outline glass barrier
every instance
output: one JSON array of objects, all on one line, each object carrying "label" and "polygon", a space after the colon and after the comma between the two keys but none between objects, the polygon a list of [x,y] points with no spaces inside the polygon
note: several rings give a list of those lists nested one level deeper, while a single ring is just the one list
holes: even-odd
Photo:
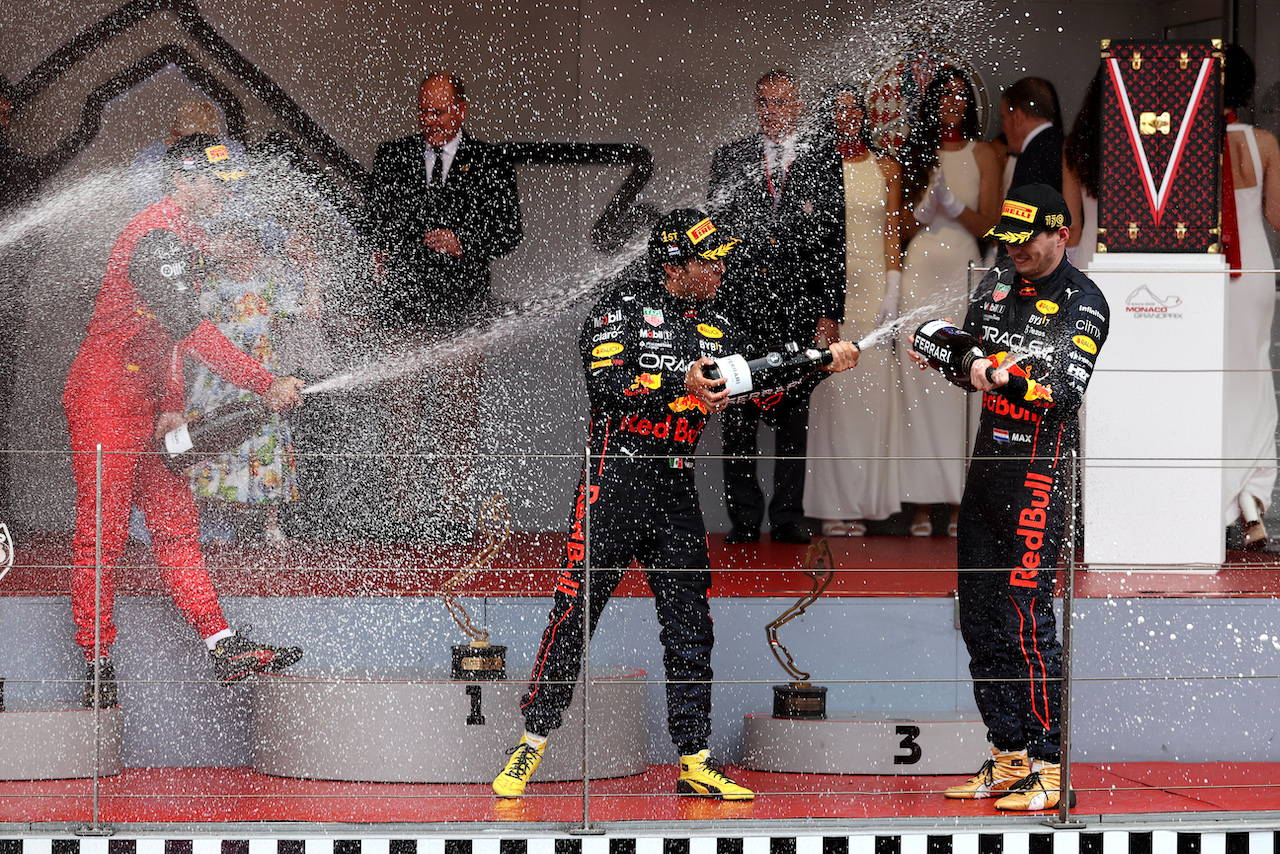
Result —
[{"label": "glass barrier", "polygon": [[[230,628],[274,649],[250,648],[245,679],[229,682],[169,593],[175,577],[137,537],[126,541],[113,572],[94,538],[94,566],[76,570],[70,531],[6,530],[11,567],[0,583],[3,695],[0,821],[67,822],[94,828],[154,822],[539,822],[582,831],[649,821],[762,821],[975,815],[972,803],[943,795],[978,771],[991,754],[973,688],[1010,683],[1048,702],[1050,685],[1061,687],[1061,786],[1074,790],[1085,813],[1177,813],[1192,804],[1257,803],[1248,763],[1275,761],[1258,743],[1277,683],[1274,599],[1280,566],[1269,554],[1231,548],[1222,567],[1084,566],[1077,484],[1090,482],[1087,463],[1067,458],[1071,505],[1052,602],[1063,650],[1061,678],[1028,653],[1018,680],[971,675],[957,596],[964,574],[1004,576],[1008,569],[956,570],[956,542],[940,524],[932,537],[911,537],[906,516],[877,523],[863,536],[815,536],[812,545],[770,542],[728,547],[720,530],[709,536],[711,570],[668,570],[648,580],[639,566],[595,566],[588,558],[602,543],[643,535],[599,526],[600,458],[566,455],[484,455],[481,471],[519,471],[556,488],[568,523],[556,530],[524,530],[512,521],[519,496],[487,491],[499,477],[477,477],[475,536],[467,543],[342,531],[305,501],[282,518],[286,540],[265,540],[256,514],[219,533],[204,519],[204,561]],[[119,636],[111,648],[116,698],[76,644],[70,601],[101,611],[113,593]],[[542,710],[562,717],[533,773],[519,767],[527,713],[565,685],[576,689]],[[378,454],[300,454],[299,468],[318,475],[377,470]],[[714,518],[721,456],[705,453],[695,459],[705,512]],[[682,781],[678,737],[728,765]],[[574,678],[587,600],[613,592]],[[496,797],[492,785],[514,761],[519,797]],[[66,454],[26,454],[28,466],[70,467]],[[710,781],[739,799],[679,797]],[[1040,815],[1067,824],[1073,813],[1066,801]],[[702,608],[714,626],[714,642],[696,630]],[[295,645],[303,651],[296,664],[270,658]],[[583,565],[580,577],[561,571],[566,555]],[[574,500],[578,478],[596,503]],[[96,691],[108,708],[84,707]]]}]

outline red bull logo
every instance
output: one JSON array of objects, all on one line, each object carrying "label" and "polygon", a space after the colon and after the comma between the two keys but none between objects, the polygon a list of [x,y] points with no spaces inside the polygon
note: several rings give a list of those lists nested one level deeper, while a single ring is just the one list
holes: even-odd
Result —
[{"label": "red bull logo", "polygon": [[643,373],[636,376],[630,387],[623,392],[628,396],[633,396],[647,394],[652,390],[659,388],[661,386],[662,374]]},{"label": "red bull logo", "polygon": [[[586,515],[586,486],[579,488],[577,500],[575,505],[574,520],[567,546],[567,559],[570,566],[582,563],[585,559],[585,539],[584,522]],[[569,569],[562,573],[557,589],[572,597],[576,597],[578,584],[569,576]],[[590,503],[596,503],[599,497],[599,487],[592,486],[590,492]]]},{"label": "red bull logo", "polygon": [[1028,473],[1024,481],[1024,487],[1030,491],[1030,499],[1027,506],[1019,511],[1019,525],[1015,533],[1024,540],[1025,550],[1021,560],[1022,568],[1011,570],[1009,585],[1034,589],[1038,583],[1038,570],[1041,564],[1040,551],[1044,544],[1047,513],[1053,479],[1039,473]]},{"label": "red bull logo", "polygon": [[1028,389],[1024,396],[1024,400],[1042,406],[1053,405],[1053,401],[1052,390],[1050,386],[1040,384],[1028,378]]},{"label": "red bull logo", "polygon": [[663,421],[654,421],[633,413],[623,418],[619,426],[622,431],[644,436],[653,436],[654,438],[665,439],[678,443],[682,442],[695,445],[704,425],[692,423],[682,416],[673,422],[674,415],[670,415]]},{"label": "red bull logo", "polygon": [[989,392],[984,392],[982,407],[998,416],[1005,417],[1015,420],[1035,423],[1039,421],[1040,416],[1031,410],[1011,403],[1002,396]]},{"label": "red bull logo", "polygon": [[710,414],[708,409],[695,395],[685,395],[669,403],[668,406],[672,411],[677,413],[695,409],[705,414]]},{"label": "red bull logo", "polygon": [[[1023,366],[1015,363],[1006,368],[1011,376],[1017,376],[1029,379],[1029,375]],[[999,367],[1008,359],[1009,355],[1007,351],[1000,351],[989,357],[992,361],[995,367]]]}]

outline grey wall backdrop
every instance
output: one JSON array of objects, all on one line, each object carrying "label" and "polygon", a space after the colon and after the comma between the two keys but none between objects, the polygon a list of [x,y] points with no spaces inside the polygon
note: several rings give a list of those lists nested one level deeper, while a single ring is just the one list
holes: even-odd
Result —
[{"label": "grey wall backdrop", "polygon": [[[486,139],[640,143],[655,155],[655,173],[639,201],[660,209],[704,200],[710,154],[716,146],[753,131],[751,84],[768,67],[785,65],[799,73],[811,98],[836,79],[861,79],[924,23],[948,28],[949,47],[976,67],[992,93],[1025,74],[1046,75],[1058,84],[1068,123],[1096,64],[1100,38],[1160,38],[1167,27],[1223,29],[1235,17],[1260,66],[1259,124],[1275,128],[1277,59],[1265,46],[1280,43],[1280,10],[1264,0],[1221,3],[1132,0],[912,3],[798,0],[767,4],[713,0],[698,2],[543,3],[520,0],[424,4],[284,0],[270,4],[201,0],[198,11],[216,32],[280,87],[352,156],[369,168],[378,142],[414,131],[416,86],[425,69],[453,69],[469,81],[471,130]],[[109,102],[99,135],[46,190],[62,203],[35,209],[39,226],[23,232],[31,247],[24,318],[10,330],[20,348],[18,400],[3,430],[22,500],[12,523],[21,528],[67,529],[71,520],[72,487],[60,398],[63,380],[88,316],[111,242],[130,215],[119,172],[144,145],[165,136],[174,107],[199,92],[172,66]],[[565,308],[547,305],[511,326],[491,348],[487,384],[485,449],[504,454],[576,455],[585,437],[585,401],[573,344],[586,301]],[[527,167],[519,175],[527,236],[519,249],[496,264],[497,290],[508,299],[536,299],[552,290],[579,290],[616,265],[591,247],[587,232],[625,173],[617,167]],[[187,36],[172,13],[159,13],[113,39],[15,114],[11,135],[19,147],[38,155],[72,132],[92,88],[161,45],[180,44],[243,102],[250,141],[282,126],[274,114]],[[36,0],[0,4],[0,71],[15,85],[68,41],[112,12],[118,2]],[[492,459],[484,483],[507,494],[519,529],[560,527],[576,465],[570,460]],[[378,405],[376,389],[328,403],[332,423],[325,433],[339,450],[370,452],[369,409]],[[712,463],[699,475],[711,528],[726,527],[718,495],[719,467]],[[374,502],[357,466],[334,469],[353,506]],[[360,521],[354,518],[324,521],[327,527],[359,533]],[[702,448],[719,451],[714,428]],[[108,179],[87,192],[85,182],[103,175]],[[335,298],[345,287],[339,276],[330,284]]]}]

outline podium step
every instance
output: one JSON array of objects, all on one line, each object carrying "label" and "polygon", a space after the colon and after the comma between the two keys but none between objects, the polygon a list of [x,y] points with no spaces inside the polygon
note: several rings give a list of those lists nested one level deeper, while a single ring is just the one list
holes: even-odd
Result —
[{"label": "podium step", "polygon": [[829,712],[826,720],[776,718],[763,713],[745,715],[743,766],[754,770],[795,773],[864,774],[884,775],[957,774],[972,773],[989,755],[985,726],[976,712],[917,713],[910,715],[877,713]]},{"label": "podium step", "polygon": [[[97,776],[119,775],[123,768],[122,751],[123,710],[116,708],[97,710],[74,708],[54,710],[6,710],[0,714],[0,780],[45,780],[87,778]],[[95,750],[95,730],[99,736]]]},{"label": "podium step", "polygon": [[[502,769],[525,727],[518,705],[527,684],[524,680],[453,681],[446,669],[379,669],[332,673],[258,674],[254,690],[253,768],[272,776],[349,781],[427,783],[490,783]],[[592,671],[589,775],[593,778],[628,776],[647,770],[647,687],[645,671],[626,668],[599,668]],[[561,728],[553,733],[535,779],[540,782],[582,780],[583,687],[579,682]]]}]

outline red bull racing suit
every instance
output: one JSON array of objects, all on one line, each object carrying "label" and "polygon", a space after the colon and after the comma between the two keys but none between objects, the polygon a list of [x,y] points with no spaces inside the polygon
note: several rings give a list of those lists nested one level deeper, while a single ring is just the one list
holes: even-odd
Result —
[{"label": "red bull racing suit", "polygon": [[[580,597],[586,583],[584,568],[590,565],[590,632],[632,560],[644,565],[661,627],[670,736],[683,755],[706,748],[710,730],[713,630],[708,601],[711,579],[706,533],[696,491],[692,457],[709,413],[685,388],[684,379],[690,365],[702,356],[719,357],[745,351],[729,320],[703,302],[676,298],[658,283],[636,281],[622,285],[596,304],[582,328],[580,343],[592,411],[590,457],[577,490],[563,570],[521,709],[529,731],[544,735],[560,726],[580,669],[584,640]],[[779,386],[800,381],[798,374],[778,379]],[[781,389],[768,389],[760,395],[782,394]]]},{"label": "red bull racing suit", "polygon": [[[228,628],[205,569],[198,543],[198,515],[186,478],[169,472],[154,453],[154,431],[159,412],[180,412],[184,409],[182,359],[188,352],[232,382],[261,394],[268,390],[274,377],[249,356],[241,352],[199,313],[197,280],[208,239],[168,197],[143,210],[129,223],[114,244],[87,333],[68,376],[63,400],[70,434],[77,494],[72,594],[77,643],[93,656],[96,620],[101,620],[101,643],[104,654],[117,635],[112,619],[115,566],[127,539],[129,507],[135,502],[144,513],[158,564],[176,604],[203,638]],[[102,444],[102,614],[95,610],[96,446]]]},{"label": "red bull racing suit", "polygon": [[[993,744],[1002,751],[1026,748],[1031,758],[1058,762],[1059,744],[1061,655],[1052,605],[1057,562],[1064,531],[1072,470],[1067,457],[1079,444],[1078,410],[1109,327],[1109,307],[1099,288],[1064,259],[1050,274],[1033,282],[1020,278],[1007,256],[978,285],[963,327],[981,340],[984,352],[998,361],[1017,359],[1007,385],[983,394],[979,426],[960,511],[958,537],[958,587],[961,629],[968,651],[976,701]],[[973,390],[965,377],[952,380]]]}]

